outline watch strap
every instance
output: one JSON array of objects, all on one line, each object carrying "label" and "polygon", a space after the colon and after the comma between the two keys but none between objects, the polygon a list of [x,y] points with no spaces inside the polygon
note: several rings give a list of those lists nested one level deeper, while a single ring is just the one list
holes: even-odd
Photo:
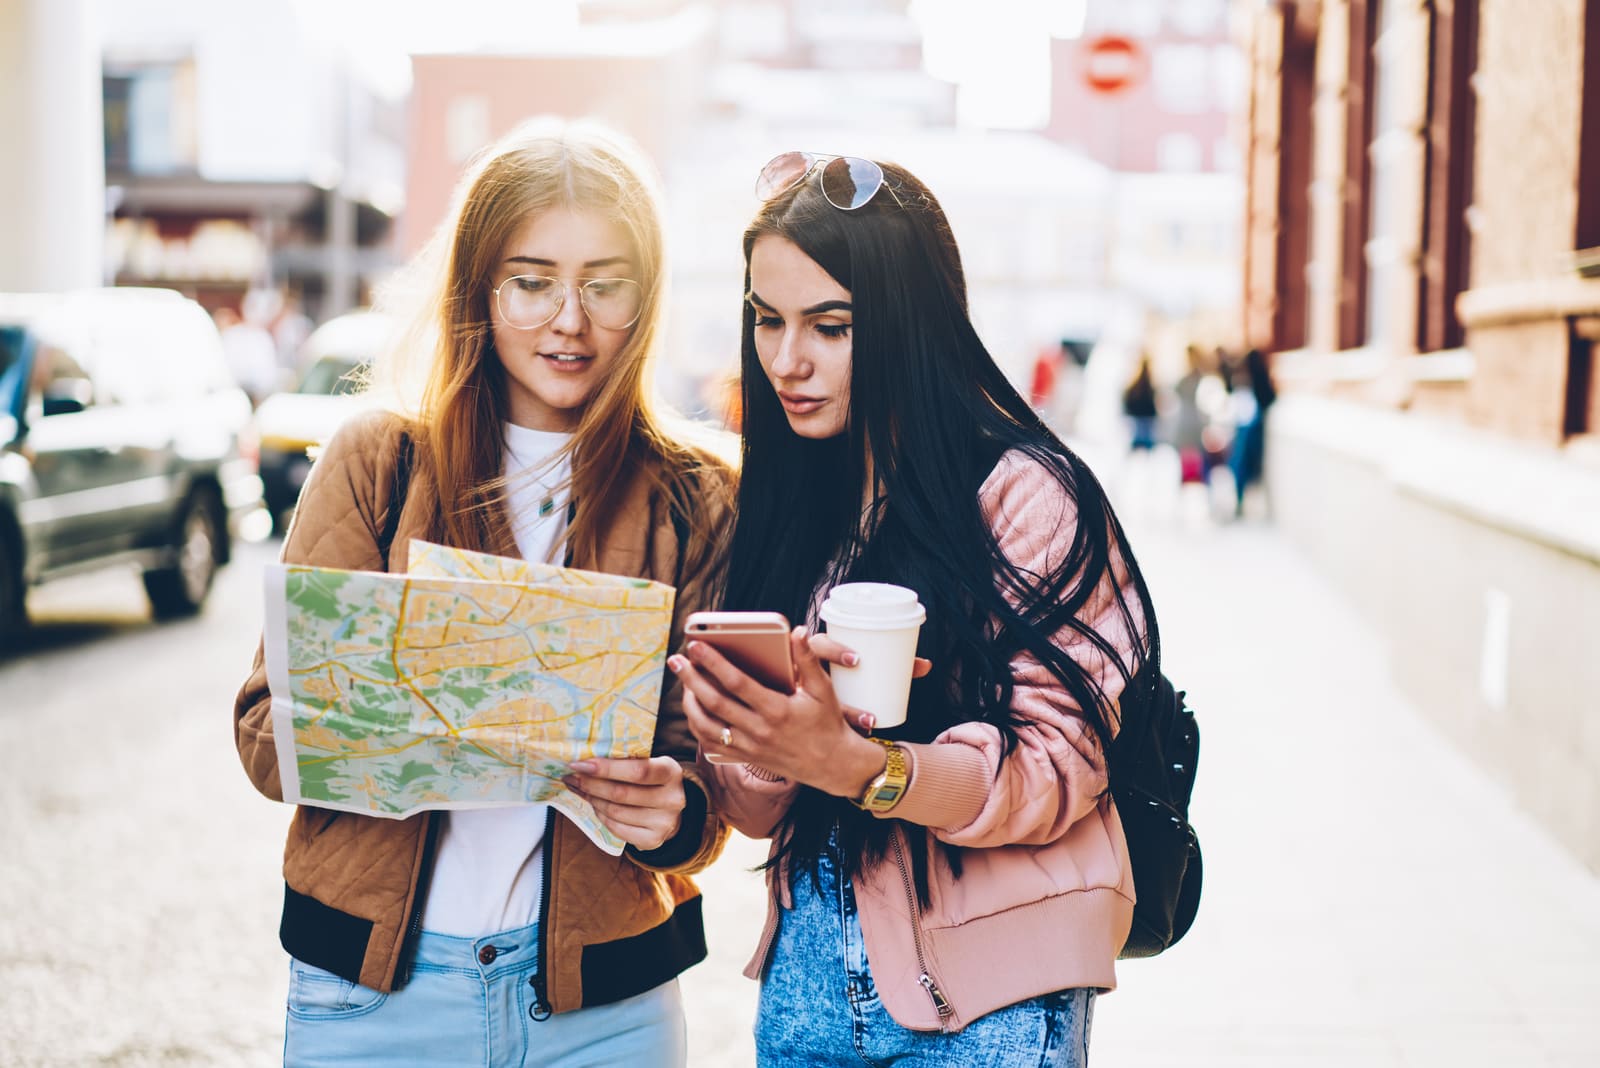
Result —
[{"label": "watch strap", "polygon": [[883,747],[886,752],[885,770],[871,780],[858,798],[852,799],[852,803],[866,811],[885,812],[893,808],[904,795],[909,781],[909,760],[906,751],[892,741],[875,737],[867,739]]}]

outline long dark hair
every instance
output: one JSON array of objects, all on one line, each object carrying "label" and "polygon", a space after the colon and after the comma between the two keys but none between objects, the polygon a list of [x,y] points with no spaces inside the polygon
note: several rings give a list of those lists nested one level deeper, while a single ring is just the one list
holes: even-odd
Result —
[{"label": "long dark hair", "polygon": [[[961,259],[947,219],[932,193],[907,170],[884,162],[886,189],[857,211],[843,212],[825,201],[814,176],[767,202],[744,234],[747,293],[752,246],[765,235],[789,239],[851,294],[853,325],[848,429],[830,440],[808,440],[795,434],[755,354],[753,306],[744,303],[741,354],[743,382],[743,466],[725,595],[728,608],[781,610],[797,621],[807,619],[815,590],[823,581],[887,581],[914,588],[928,611],[918,651],[934,663],[933,673],[913,684],[906,725],[885,735],[925,743],[958,722],[981,721],[997,727],[1008,754],[1017,742],[1011,660],[1029,652],[1061,682],[1102,744],[1109,742],[1114,703],[1096,677],[1056,642],[1066,628],[1117,666],[1126,683],[1142,663],[1160,656],[1150,597],[1119,522],[1089,468],[1053,435],[995,364],[970,322]],[[1026,573],[1006,558],[981,510],[978,491],[1001,456],[1016,449],[1056,478],[1077,510],[1071,542],[1052,573]],[[841,799],[804,786],[786,817],[775,858],[814,873],[835,823],[847,874],[883,858],[894,821],[875,818]],[[1079,617],[1092,598],[1104,598],[1103,579],[1119,579],[1112,586],[1125,632],[1138,636],[1133,665]],[[868,449],[881,499],[862,515]],[[926,898],[926,852],[912,835],[915,883]],[[959,875],[960,853],[947,847],[946,855]]]}]

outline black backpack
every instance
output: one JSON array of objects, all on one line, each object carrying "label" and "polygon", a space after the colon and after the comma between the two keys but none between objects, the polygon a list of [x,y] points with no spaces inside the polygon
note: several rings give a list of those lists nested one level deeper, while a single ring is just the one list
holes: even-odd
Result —
[{"label": "black backpack", "polygon": [[1125,832],[1137,897],[1131,930],[1119,958],[1153,957],[1179,940],[1192,925],[1199,903],[1203,870],[1198,837],[1187,816],[1199,752],[1199,730],[1194,714],[1185,704],[1185,695],[1151,665],[1134,677],[1123,696],[1121,729],[1108,751],[1110,786]]}]

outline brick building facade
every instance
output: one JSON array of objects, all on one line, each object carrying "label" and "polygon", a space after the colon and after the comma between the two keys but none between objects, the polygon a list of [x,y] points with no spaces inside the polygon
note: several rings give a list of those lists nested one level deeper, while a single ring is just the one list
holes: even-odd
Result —
[{"label": "brick building facade", "polygon": [[1477,760],[1495,769],[1514,796],[1592,867],[1600,870],[1600,578],[1600,391],[1593,352],[1600,329],[1600,0],[1278,0],[1248,5],[1250,84],[1246,156],[1248,192],[1242,328],[1250,343],[1271,352],[1287,399],[1274,411],[1269,479],[1279,520],[1350,592],[1389,638],[1396,674],[1413,697]]}]

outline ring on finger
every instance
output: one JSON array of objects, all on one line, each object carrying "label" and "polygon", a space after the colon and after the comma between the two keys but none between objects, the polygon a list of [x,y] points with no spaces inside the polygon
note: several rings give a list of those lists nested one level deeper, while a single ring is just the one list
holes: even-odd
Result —
[{"label": "ring on finger", "polygon": [[731,747],[733,743],[733,737],[730,727],[724,725],[720,733],[719,740],[722,746],[727,747]]}]

